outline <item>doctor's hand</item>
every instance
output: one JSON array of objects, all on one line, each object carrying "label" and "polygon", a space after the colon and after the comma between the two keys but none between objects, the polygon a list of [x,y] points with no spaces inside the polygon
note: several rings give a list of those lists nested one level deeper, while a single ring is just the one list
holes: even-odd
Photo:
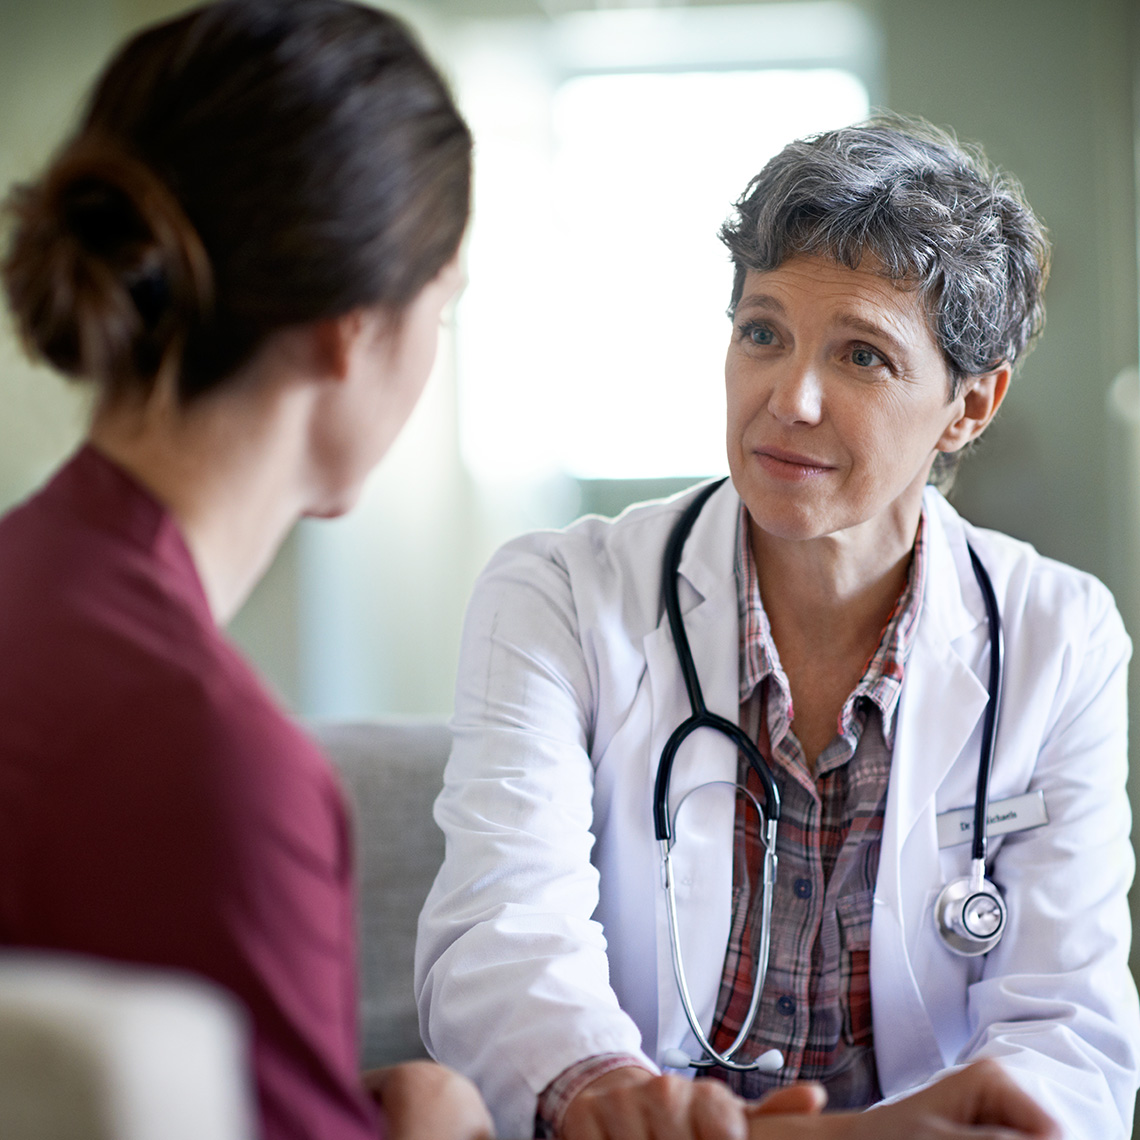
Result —
[{"label": "doctor's hand", "polygon": [[1061,1133],[1057,1125],[1007,1074],[997,1061],[987,1060],[977,1062],[895,1103],[874,1108],[851,1118],[854,1123],[870,1123],[870,1130],[849,1132],[851,1140],[948,1140],[995,1140],[1019,1137],[1037,1140],[1059,1140]]},{"label": "doctor's hand", "polygon": [[558,1132],[559,1140],[746,1140],[767,1138],[768,1132],[753,1131],[753,1122],[765,1116],[819,1113],[827,1100],[822,1086],[804,1083],[777,1090],[758,1102],[748,1102],[736,1096],[719,1080],[689,1080],[674,1076],[655,1076],[645,1069],[630,1067],[612,1071],[587,1085],[569,1104]]},{"label": "doctor's hand", "polygon": [[779,1089],[758,1103],[744,1102],[717,1080],[688,1081],[674,1076],[656,1077],[642,1069],[617,1069],[587,1086],[568,1106],[559,1135],[560,1140],[909,1140],[1059,1140],[1060,1131],[1048,1115],[1020,1090],[996,1062],[983,1060],[899,1101],[862,1112],[818,1115],[827,1097],[818,1085],[804,1084]]},{"label": "doctor's hand", "polygon": [[894,1103],[855,1113],[841,1113],[808,1119],[802,1117],[778,1116],[755,1122],[749,1140],[1060,1140],[1060,1130],[1048,1115],[1020,1089],[996,1062],[983,1060]]}]

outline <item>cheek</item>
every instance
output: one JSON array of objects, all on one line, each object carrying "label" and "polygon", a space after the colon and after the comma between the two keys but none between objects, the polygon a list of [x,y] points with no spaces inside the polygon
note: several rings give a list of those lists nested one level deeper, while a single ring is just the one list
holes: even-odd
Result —
[{"label": "cheek", "polygon": [[851,453],[860,457],[862,470],[870,478],[884,479],[891,484],[898,482],[908,484],[932,455],[945,427],[945,409],[941,407],[915,407],[914,402],[904,398],[894,397],[863,408],[861,414],[851,416],[844,436]]},{"label": "cheek", "polygon": [[739,434],[759,413],[763,408],[765,403],[759,378],[751,374],[734,361],[731,351],[725,366],[725,387],[728,429],[730,436],[735,432]]},{"label": "cheek", "polygon": [[439,332],[438,321],[415,330],[414,338],[410,346],[409,358],[405,364],[405,388],[413,400],[417,399],[422,392],[430,376],[438,352]]}]

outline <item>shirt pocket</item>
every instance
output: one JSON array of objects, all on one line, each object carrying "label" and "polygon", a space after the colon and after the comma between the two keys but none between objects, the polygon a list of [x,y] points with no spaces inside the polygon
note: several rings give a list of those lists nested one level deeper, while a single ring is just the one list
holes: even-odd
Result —
[{"label": "shirt pocket", "polygon": [[872,1038],[872,1019],[870,977],[870,944],[873,889],[864,889],[840,898],[837,902],[837,915],[841,938],[842,951],[840,965],[839,993],[840,1005],[843,1012],[843,1036],[849,1045],[869,1045]]}]

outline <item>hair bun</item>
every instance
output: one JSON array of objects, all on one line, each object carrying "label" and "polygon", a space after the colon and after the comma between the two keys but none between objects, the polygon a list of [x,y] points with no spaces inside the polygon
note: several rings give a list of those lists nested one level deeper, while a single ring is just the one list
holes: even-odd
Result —
[{"label": "hair bun", "polygon": [[112,146],[98,146],[89,138],[63,152],[39,182],[14,189],[8,205],[16,222],[3,273],[16,324],[28,348],[72,376],[98,380],[113,390],[150,382],[193,325],[207,317],[212,293],[212,273],[200,238],[172,193],[148,166]]}]

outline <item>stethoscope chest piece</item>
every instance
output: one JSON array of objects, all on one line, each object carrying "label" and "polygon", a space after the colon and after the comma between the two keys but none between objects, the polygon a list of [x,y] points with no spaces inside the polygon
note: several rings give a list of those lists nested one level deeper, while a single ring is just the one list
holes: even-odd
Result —
[{"label": "stethoscope chest piece", "polygon": [[959,955],[971,957],[984,954],[997,945],[1004,931],[1007,918],[1006,906],[998,888],[988,879],[970,876],[957,879],[946,885],[940,893],[935,904],[935,919],[941,936],[948,949]]}]

